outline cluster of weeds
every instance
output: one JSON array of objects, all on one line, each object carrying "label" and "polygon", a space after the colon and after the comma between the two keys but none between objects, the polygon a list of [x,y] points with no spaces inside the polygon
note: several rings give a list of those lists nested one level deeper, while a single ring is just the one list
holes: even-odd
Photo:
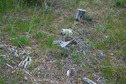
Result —
[{"label": "cluster of weeds", "polygon": [[113,68],[109,67],[104,67],[106,68],[102,68],[102,70],[101,70],[106,78],[111,80],[113,77]]},{"label": "cluster of weeds", "polygon": [[76,54],[72,54],[71,56],[75,61],[75,63],[79,63],[80,61],[78,56],[80,56]]},{"label": "cluster of weeds", "polygon": [[50,37],[46,40],[46,44],[48,47],[52,47],[53,42],[53,38],[51,37]]},{"label": "cluster of weeds", "polygon": [[30,43],[30,41],[27,37],[23,36],[15,36],[17,37],[13,37],[11,40],[12,44],[16,45],[17,46],[21,46],[19,47],[24,46],[31,44]]},{"label": "cluster of weeds", "polygon": [[78,3],[82,0],[76,0],[76,3]]},{"label": "cluster of weeds", "polygon": [[18,1],[20,5],[20,6],[24,7],[35,6],[40,5],[41,7],[44,3],[44,0],[20,0],[22,1],[19,0]]},{"label": "cluster of weeds", "polygon": [[114,0],[115,6],[120,7],[126,7],[126,0]]},{"label": "cluster of weeds", "polygon": [[37,7],[35,6],[40,7],[47,9],[52,7],[59,1],[57,0],[23,0],[21,1],[19,0],[19,3],[21,7]]},{"label": "cluster of weeds", "polygon": [[0,83],[2,84],[6,84],[6,82],[5,78],[1,76],[0,79]]},{"label": "cluster of weeds", "polygon": [[64,50],[61,50],[60,55],[62,57],[68,57],[69,56],[68,51]]},{"label": "cluster of weeds", "polygon": [[0,0],[0,13],[3,12],[7,11],[6,10],[6,0]]},{"label": "cluster of weeds", "polygon": [[84,60],[83,59],[83,55],[75,53],[74,53],[70,55],[72,56],[71,57],[75,62],[77,64],[81,64]]},{"label": "cluster of weeds", "polygon": [[92,21],[93,18],[94,17],[88,14],[84,14],[82,17],[82,20],[91,21]]},{"label": "cluster of weeds", "polygon": [[[125,84],[126,80],[125,74],[124,76],[125,70],[124,72],[122,68],[118,66],[119,67],[106,66],[108,67],[103,67],[101,70],[105,77],[106,78],[107,78],[106,82],[108,83],[109,82],[113,83],[111,82],[118,84]],[[115,79],[115,81],[111,80],[114,79]]]},{"label": "cluster of weeds", "polygon": [[35,34],[35,37],[38,39],[45,37],[46,34],[45,33],[41,31],[37,31]]},{"label": "cluster of weeds", "polygon": [[53,37],[51,36],[47,36],[46,39],[40,41],[41,46],[42,50],[43,48],[45,52],[47,50],[45,49],[52,50],[53,50],[53,47],[55,50],[56,46],[54,45],[53,44]]}]

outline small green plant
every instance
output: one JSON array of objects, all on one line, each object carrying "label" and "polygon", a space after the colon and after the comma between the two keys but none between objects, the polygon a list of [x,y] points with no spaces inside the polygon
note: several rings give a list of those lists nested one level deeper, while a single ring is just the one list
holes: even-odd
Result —
[{"label": "small green plant", "polygon": [[86,39],[85,42],[88,43],[91,41],[88,39]]},{"label": "small green plant", "polygon": [[50,15],[52,11],[51,7],[48,7],[43,9],[43,13],[48,14],[50,13]]},{"label": "small green plant", "polygon": [[113,68],[111,67],[103,67],[102,70],[101,70],[105,77],[110,80],[113,78]]},{"label": "small green plant", "polygon": [[68,57],[68,52],[66,50],[62,50],[60,53],[60,56],[63,57]]},{"label": "small green plant", "polygon": [[42,6],[44,4],[44,0],[20,0],[22,1],[19,0],[21,6],[25,7],[26,6],[36,6],[37,5]]},{"label": "small green plant", "polygon": [[6,81],[4,77],[0,77],[0,84],[6,84]]},{"label": "small green plant", "polygon": [[25,7],[26,6],[32,7],[35,6],[40,6],[45,8],[54,6],[56,4],[57,0],[19,0],[21,6]]},{"label": "small green plant", "polygon": [[70,50],[73,51],[75,50],[75,47],[74,46],[70,46]]},{"label": "small green plant", "polygon": [[52,47],[53,42],[53,38],[51,37],[50,37],[46,40],[46,44],[48,47]]},{"label": "small green plant", "polygon": [[82,16],[82,20],[91,21],[92,21],[93,18],[94,17],[88,14],[86,14]]},{"label": "small green plant", "polygon": [[27,37],[23,36],[20,37],[16,36],[17,37],[13,37],[11,40],[14,45],[19,46],[23,46],[31,44],[30,43],[29,39]]},{"label": "small green plant", "polygon": [[114,76],[116,80],[116,84],[125,84],[126,83],[125,70],[122,70],[124,69],[120,67],[116,67],[115,69],[114,67]]},{"label": "small green plant", "polygon": [[71,57],[76,61],[74,62],[78,64],[79,63],[80,63],[79,55],[77,54],[72,54]]},{"label": "small green plant", "polygon": [[6,0],[0,0],[0,13],[7,11],[6,10]]},{"label": "small green plant", "polygon": [[78,3],[82,0],[76,0],[76,3]]},{"label": "small green plant", "polygon": [[36,38],[40,38],[44,37],[45,33],[41,31],[37,31],[35,35]]},{"label": "small green plant", "polygon": [[17,76],[18,74],[18,79],[21,80],[23,76],[23,73],[21,72],[22,71],[18,72]]},{"label": "small green plant", "polygon": [[126,7],[126,0],[114,0],[115,2],[115,6],[120,7]]}]

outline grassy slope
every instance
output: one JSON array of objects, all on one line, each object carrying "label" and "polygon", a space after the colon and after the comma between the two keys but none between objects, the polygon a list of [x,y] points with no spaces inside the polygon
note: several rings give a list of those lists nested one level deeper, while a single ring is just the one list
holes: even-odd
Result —
[{"label": "grassy slope", "polygon": [[[117,0],[111,0],[106,1],[102,0],[91,1],[85,0],[75,0],[79,2],[77,3],[73,0],[65,1],[67,0],[61,0],[63,1],[58,1],[57,4],[50,8],[44,9],[46,8],[36,7],[30,7],[22,8],[18,5],[14,4],[13,7],[10,4],[10,2],[8,2],[8,7],[5,13],[1,13],[0,16],[0,36],[1,42],[18,46],[20,44],[31,46],[34,50],[33,54],[36,53],[40,56],[37,57],[43,59],[52,55],[56,57],[58,64],[61,59],[57,56],[60,52],[58,48],[54,46],[52,46],[52,41],[59,38],[60,37],[59,35],[60,29],[65,28],[71,28],[77,33],[84,33],[87,38],[93,43],[91,47],[91,53],[92,55],[98,51],[99,50],[100,50],[104,51],[106,55],[103,59],[97,60],[96,64],[95,64],[91,67],[86,65],[84,68],[86,70],[94,70],[90,72],[93,73],[97,72],[102,72],[105,78],[107,79],[106,82],[111,84],[114,83],[125,84],[126,82],[126,78],[125,74],[126,69],[125,65],[126,63],[125,58],[126,60],[126,23],[126,8],[120,6],[125,6],[126,4],[118,5]],[[94,17],[92,22],[88,22],[82,23],[75,22],[75,17],[76,9],[78,8],[83,8],[87,10],[89,14],[90,14]],[[7,75],[10,75],[8,71],[5,73],[3,73],[4,68],[3,70],[1,67],[0,71],[0,75],[1,73],[5,79],[8,78]],[[35,61],[31,68],[32,69],[37,66],[41,64],[41,62],[39,62]],[[16,75],[18,80],[22,80],[20,76],[24,73],[19,73]],[[82,64],[77,65],[79,66],[85,64],[83,61]],[[1,78],[0,82],[4,81],[5,80]],[[91,77],[92,79],[92,75],[88,75],[90,79]],[[26,37],[27,33],[25,32],[28,32],[28,37]],[[4,51],[0,52],[4,54]],[[47,51],[51,53],[48,54]],[[41,61],[41,60],[36,59],[36,60]],[[121,58],[123,59],[118,59]]]}]

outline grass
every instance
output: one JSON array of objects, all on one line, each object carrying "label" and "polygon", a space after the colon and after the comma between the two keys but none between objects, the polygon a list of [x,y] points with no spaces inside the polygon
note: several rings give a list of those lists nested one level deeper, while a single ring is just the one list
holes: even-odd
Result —
[{"label": "grass", "polygon": [[48,47],[52,47],[53,42],[53,38],[51,37],[50,37],[46,40],[46,44]]},{"label": "grass", "polygon": [[67,51],[63,50],[60,52],[60,57],[68,57],[68,55],[69,55]]},{"label": "grass", "polygon": [[[126,69],[125,68],[126,61],[124,60],[117,60],[117,57],[121,57],[126,60],[126,55],[125,57],[126,51],[126,32],[125,28],[126,26],[126,22],[125,18],[126,16],[125,12],[126,6],[126,1],[124,0],[111,0],[104,1],[99,0],[95,1],[91,0],[90,1],[86,0],[68,0],[70,1],[65,0],[59,1],[60,0],[55,0],[51,1],[54,3],[48,2],[47,8],[44,4],[40,6],[28,4],[32,6],[28,6],[26,5],[22,6],[22,3],[19,3],[14,0],[15,1],[9,0],[11,1],[6,2],[6,0],[1,0],[3,1],[0,1],[0,34],[0,38],[1,42],[2,40],[6,43],[14,45],[18,47],[18,48],[22,46],[31,46],[37,53],[39,58],[42,59],[48,58],[49,56],[53,56],[57,60],[58,60],[56,65],[60,68],[58,74],[62,68],[61,65],[63,66],[64,61],[62,57],[68,58],[70,56],[75,62],[78,66],[84,65],[84,68],[87,68],[90,72],[95,73],[94,67],[99,67],[98,72],[102,72],[102,73],[106,79],[106,82],[111,84],[114,83],[121,84],[125,84],[126,82],[126,77],[124,74]],[[71,49],[73,53],[69,54],[68,52],[63,50],[59,50],[59,48],[57,45],[53,45],[53,41],[60,38],[60,34],[59,33],[61,29],[62,28],[72,28],[75,33],[76,31],[75,36],[75,37],[81,35],[87,36],[86,37],[86,44],[90,44],[91,42],[89,55],[87,59],[88,59],[93,62],[94,60],[94,65],[92,62],[92,67],[88,66],[83,60],[81,54],[75,53],[75,49],[71,47]],[[76,11],[78,8],[82,8],[87,10],[89,15],[87,15],[83,18],[88,21],[83,23],[75,22],[75,17]],[[93,59],[96,57],[93,57],[97,50],[102,50],[106,53],[106,58],[100,59]],[[35,61],[33,62],[34,64],[28,69],[33,69],[41,64],[41,60],[39,60],[40,62]],[[4,76],[1,76],[0,81],[2,84],[5,82],[4,77],[7,78],[8,76],[9,75],[4,73]],[[23,73],[19,73],[18,75],[17,73],[17,79],[22,80]],[[4,60],[0,57],[0,64],[1,66]],[[60,63],[61,58],[63,63]],[[34,58],[37,60],[36,56],[32,58]],[[14,63],[10,62],[8,63],[12,64]],[[77,35],[76,34],[77,32],[79,34]],[[0,69],[0,71],[2,71],[2,69]],[[113,55],[110,54],[113,53]],[[118,65],[115,64],[118,63]]]},{"label": "grass", "polygon": [[80,63],[79,55],[77,54],[73,54],[70,56],[74,59],[75,63],[78,63],[76,64]]},{"label": "grass", "polygon": [[4,77],[0,77],[0,83],[2,84],[6,84],[6,81]]},{"label": "grass", "polygon": [[115,2],[115,6],[118,7],[126,7],[126,1],[124,0],[114,0]]},{"label": "grass", "polygon": [[26,46],[30,44],[30,41],[27,37],[23,36],[19,37],[21,36],[16,36],[12,38],[11,41],[13,45],[20,46],[21,47],[22,46]]},{"label": "grass", "polygon": [[3,12],[7,11],[6,10],[6,0],[1,0],[0,3],[0,13]]},{"label": "grass", "polygon": [[93,17],[91,15],[87,14],[86,13],[83,17],[82,15],[82,19],[88,21],[92,21]]},{"label": "grass", "polygon": [[35,35],[35,37],[39,39],[40,38],[44,37],[45,33],[44,35],[44,32],[40,31],[37,31]]},{"label": "grass", "polygon": [[113,76],[113,68],[109,67],[105,68],[102,68],[102,73],[103,71],[104,75],[107,79],[112,80]]},{"label": "grass", "polygon": [[3,66],[6,62],[7,61],[0,56],[0,68],[4,67]]}]

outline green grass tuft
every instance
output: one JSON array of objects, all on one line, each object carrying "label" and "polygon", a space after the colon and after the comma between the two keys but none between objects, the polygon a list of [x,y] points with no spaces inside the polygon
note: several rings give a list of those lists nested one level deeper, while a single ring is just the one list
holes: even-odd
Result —
[{"label": "green grass tuft", "polygon": [[6,10],[6,0],[0,0],[0,13],[7,11]]},{"label": "green grass tuft", "polygon": [[12,44],[13,44],[17,46],[23,46],[31,44],[30,43],[30,41],[27,37],[23,36],[20,37],[18,36],[14,37],[11,39]]},{"label": "green grass tuft", "polygon": [[74,59],[75,63],[78,63],[76,64],[80,63],[80,59],[78,54],[73,54],[70,56]]},{"label": "green grass tuft", "polygon": [[52,37],[48,37],[47,41],[46,39],[46,44],[48,47],[52,47],[53,42],[53,38]]},{"label": "green grass tuft", "polygon": [[82,19],[88,21],[92,21],[93,18],[94,17],[88,14],[84,14],[86,15],[82,16]]},{"label": "green grass tuft", "polygon": [[5,78],[4,77],[0,77],[0,84],[7,84]]},{"label": "green grass tuft", "polygon": [[111,67],[104,67],[106,68],[102,68],[102,70],[101,70],[106,78],[110,80],[113,78],[113,68]]},{"label": "green grass tuft", "polygon": [[120,7],[126,7],[126,0],[115,0],[115,6]]}]

